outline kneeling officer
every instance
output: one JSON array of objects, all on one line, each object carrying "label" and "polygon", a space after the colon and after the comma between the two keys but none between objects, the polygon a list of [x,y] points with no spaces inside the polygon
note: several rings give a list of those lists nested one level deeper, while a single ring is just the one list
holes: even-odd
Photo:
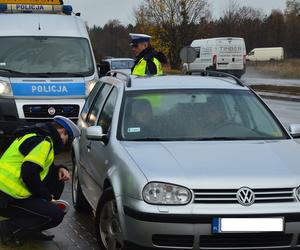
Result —
[{"label": "kneeling officer", "polygon": [[47,240],[50,240],[55,236],[42,234],[42,231],[51,228],[55,227],[61,223],[65,215],[63,211],[55,205],[53,201],[60,198],[64,187],[64,182],[70,179],[70,175],[68,169],[62,165],[58,166],[54,165],[54,156],[63,150],[67,144],[80,135],[80,129],[69,119],[62,116],[55,116],[53,122],[27,127],[17,130],[16,134],[16,138],[3,155],[0,160],[0,215],[9,218],[0,222],[0,234],[2,244],[13,243],[19,238],[26,236]]}]

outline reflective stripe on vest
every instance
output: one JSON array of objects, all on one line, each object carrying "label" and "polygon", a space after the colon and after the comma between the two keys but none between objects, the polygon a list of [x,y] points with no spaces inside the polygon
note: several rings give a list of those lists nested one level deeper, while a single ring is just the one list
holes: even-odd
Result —
[{"label": "reflective stripe on vest", "polygon": [[[146,71],[147,62],[143,57],[135,66],[133,70],[132,75],[143,76],[147,76]],[[152,60],[156,67],[157,71],[158,72],[154,75],[162,75],[163,73],[161,64],[158,59],[157,60],[154,56]]]},{"label": "reflective stripe on vest", "polygon": [[20,145],[27,139],[36,135],[35,133],[31,133],[23,136],[23,137],[15,139],[8,149],[4,153],[0,160],[0,190],[13,197],[19,199],[27,198],[31,196],[31,192],[27,188],[21,178],[21,167],[24,162],[29,161],[38,165],[43,169],[40,173],[40,179],[44,180],[49,171],[49,167],[53,164],[54,158],[54,154],[53,143],[51,139],[46,139],[46,138],[42,141],[28,153],[25,157],[19,150]]}]

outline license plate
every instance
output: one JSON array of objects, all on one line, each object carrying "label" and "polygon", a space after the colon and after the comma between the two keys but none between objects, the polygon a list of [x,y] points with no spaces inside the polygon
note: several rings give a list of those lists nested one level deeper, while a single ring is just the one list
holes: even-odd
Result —
[{"label": "license plate", "polygon": [[215,233],[220,233],[249,232],[283,232],[284,230],[284,218],[282,217],[274,217],[272,218],[213,218],[212,225],[212,232]]}]

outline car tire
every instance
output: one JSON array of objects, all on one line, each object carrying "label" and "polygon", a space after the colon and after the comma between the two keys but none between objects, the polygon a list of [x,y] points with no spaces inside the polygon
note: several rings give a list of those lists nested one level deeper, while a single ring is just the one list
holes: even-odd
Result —
[{"label": "car tire", "polygon": [[76,211],[79,212],[87,213],[91,212],[91,207],[85,197],[83,193],[79,182],[78,173],[78,167],[74,158],[73,159],[73,163],[72,182],[72,197],[73,205]]},{"label": "car tire", "polygon": [[99,202],[96,212],[96,231],[97,241],[99,246],[101,250],[126,250],[127,248],[123,239],[123,235],[120,223],[118,210],[117,209],[116,202],[112,188],[107,188],[104,192]]}]

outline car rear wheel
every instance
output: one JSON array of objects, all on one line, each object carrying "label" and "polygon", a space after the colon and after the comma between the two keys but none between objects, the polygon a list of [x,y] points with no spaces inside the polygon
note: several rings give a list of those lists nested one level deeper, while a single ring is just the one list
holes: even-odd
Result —
[{"label": "car rear wheel", "polygon": [[119,216],[115,199],[112,188],[107,188],[104,192],[102,197],[99,203],[96,213],[96,231],[98,244],[101,250],[124,250],[126,249],[123,237],[123,234],[120,223]]},{"label": "car rear wheel", "polygon": [[73,159],[73,164],[72,183],[72,195],[73,205],[76,210],[76,211],[81,212],[86,212],[86,213],[91,211],[91,206],[90,206],[82,192],[78,177],[78,167],[76,163],[75,159]]}]

